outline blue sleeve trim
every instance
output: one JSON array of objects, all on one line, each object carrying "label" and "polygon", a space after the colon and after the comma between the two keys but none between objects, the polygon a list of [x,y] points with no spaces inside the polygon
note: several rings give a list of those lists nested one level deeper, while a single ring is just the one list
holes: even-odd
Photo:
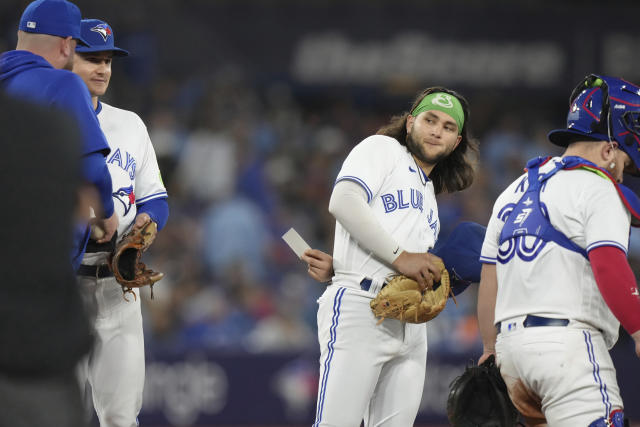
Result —
[{"label": "blue sleeve trim", "polygon": [[496,258],[492,258],[483,256],[482,255],[479,259],[480,262],[486,264],[496,264]]},{"label": "blue sleeve trim", "polygon": [[102,154],[98,152],[94,152],[82,157],[82,167],[83,177],[90,183],[95,185],[99,193],[105,218],[110,218],[114,211],[114,207],[112,195],[112,182],[110,174],[104,158]]},{"label": "blue sleeve trim", "polygon": [[341,181],[346,180],[348,180],[357,183],[362,186],[367,194],[367,203],[368,203],[372,200],[373,196],[372,192],[367,185],[363,180],[357,177],[353,176],[342,176],[336,180],[336,184]]},{"label": "blue sleeve trim", "polygon": [[165,198],[167,197],[167,193],[166,191],[162,191],[162,192],[155,193],[153,194],[136,200],[136,204],[139,204],[144,203],[153,199],[160,198]]},{"label": "blue sleeve trim", "polygon": [[157,225],[160,231],[165,225],[168,219],[169,211],[168,203],[166,197],[151,200],[144,203],[136,203],[137,209],[137,214],[143,213],[147,213],[150,217]]},{"label": "blue sleeve trim", "polygon": [[615,247],[621,249],[626,255],[627,253],[627,249],[621,244],[619,242],[613,241],[601,240],[603,241],[598,241],[593,243],[587,247],[587,252],[589,252],[594,249],[600,247],[606,246],[610,246]]}]

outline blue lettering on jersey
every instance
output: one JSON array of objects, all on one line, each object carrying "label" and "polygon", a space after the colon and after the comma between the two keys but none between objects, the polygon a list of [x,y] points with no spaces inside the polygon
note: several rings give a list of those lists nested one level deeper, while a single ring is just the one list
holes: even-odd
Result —
[{"label": "blue lettering on jersey", "polygon": [[108,160],[107,163],[112,164],[116,164],[125,171],[127,172],[131,180],[135,179],[136,164],[136,160],[130,153],[125,151],[126,159],[123,163],[122,155],[119,148],[117,148]]},{"label": "blue lettering on jersey", "polygon": [[506,219],[516,206],[516,203],[509,203],[502,208],[501,209],[497,215],[497,216],[502,222],[506,222]]},{"label": "blue lettering on jersey", "polygon": [[122,160],[120,152],[120,150],[119,148],[115,150],[107,162],[111,164],[118,164],[118,166],[122,168]]},{"label": "blue lettering on jersey", "polygon": [[391,194],[383,194],[381,197],[382,200],[385,208],[385,213],[389,213],[395,211],[397,208],[397,204],[393,195]]},{"label": "blue lettering on jersey", "polygon": [[423,210],[424,198],[423,193],[416,190],[412,189],[411,190],[411,205],[414,209],[418,209],[421,211]]},{"label": "blue lettering on jersey", "polygon": [[135,177],[136,162],[134,157],[129,154],[131,153],[126,152],[127,162],[125,167],[125,171],[128,171],[130,179],[134,181]]},{"label": "blue lettering on jersey", "polygon": [[542,238],[524,235],[520,235],[506,241],[498,248],[497,261],[502,264],[506,264],[508,262],[516,255],[523,261],[528,262],[536,258],[542,249],[546,246],[546,242]]},{"label": "blue lettering on jersey", "polygon": [[[410,191],[410,195],[408,199],[405,194],[405,190],[397,190],[397,200],[394,194],[387,193],[380,196],[385,209],[385,213],[389,213],[399,209],[406,209],[410,207],[420,210],[422,212],[424,208],[424,198],[421,192],[412,188]],[[410,197],[410,204],[409,200]]]},{"label": "blue lettering on jersey", "polygon": [[434,219],[434,212],[432,208],[427,218],[429,225],[432,230],[434,234],[434,240],[438,234],[439,222],[437,218]]},{"label": "blue lettering on jersey", "polygon": [[403,197],[403,192],[402,190],[398,190],[397,192],[398,196],[398,208],[401,209],[405,209],[409,207],[409,203],[408,202],[404,202]]},{"label": "blue lettering on jersey", "polygon": [[[546,241],[539,237],[529,235],[525,224],[532,215],[538,212],[531,206],[535,204],[531,198],[524,195],[520,205],[518,212],[514,213],[515,217],[510,217],[511,213],[519,206],[515,203],[509,203],[500,210],[497,217],[505,223],[509,221],[513,230],[513,237],[505,242],[502,242],[498,250],[497,261],[502,264],[506,264],[516,255],[522,260],[528,262],[533,260],[546,245]],[[548,220],[548,211],[545,204],[538,201],[540,211],[543,217]],[[536,224],[535,228],[540,220],[538,216],[534,215]]]}]

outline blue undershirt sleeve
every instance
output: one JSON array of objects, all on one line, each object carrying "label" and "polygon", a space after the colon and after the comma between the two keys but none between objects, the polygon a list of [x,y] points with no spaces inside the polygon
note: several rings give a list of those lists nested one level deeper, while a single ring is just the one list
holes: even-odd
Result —
[{"label": "blue undershirt sleeve", "polygon": [[137,214],[143,213],[147,213],[150,217],[157,225],[160,231],[165,225],[167,221],[169,213],[169,209],[167,200],[166,196],[162,198],[153,199],[137,205]]}]

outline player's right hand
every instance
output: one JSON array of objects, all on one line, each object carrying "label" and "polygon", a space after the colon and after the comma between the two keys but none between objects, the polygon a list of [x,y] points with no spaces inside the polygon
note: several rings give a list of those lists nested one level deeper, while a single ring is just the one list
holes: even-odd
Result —
[{"label": "player's right hand", "polygon": [[400,273],[415,280],[419,285],[422,290],[431,289],[434,283],[440,282],[441,277],[441,273],[444,268],[444,264],[441,258],[431,253],[412,253],[403,251],[393,263],[392,266]]},{"label": "player's right hand", "polygon": [[320,282],[328,282],[332,278],[334,273],[332,260],[332,256],[317,249],[307,249],[300,258],[308,264],[308,274],[314,279]]},{"label": "player's right hand", "polygon": [[118,217],[115,210],[111,217],[106,219],[94,219],[92,222],[98,225],[104,232],[104,236],[97,241],[97,243],[105,243],[111,241],[112,238],[118,227],[119,223]]}]

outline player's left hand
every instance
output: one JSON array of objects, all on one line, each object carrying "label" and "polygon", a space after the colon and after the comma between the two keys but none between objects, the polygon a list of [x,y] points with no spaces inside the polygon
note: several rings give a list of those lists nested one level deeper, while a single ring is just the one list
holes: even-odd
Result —
[{"label": "player's left hand", "polygon": [[328,282],[332,278],[334,273],[332,260],[332,256],[317,249],[307,249],[302,255],[301,259],[308,264],[308,274],[314,279],[320,282]]},{"label": "player's left hand", "polygon": [[[148,223],[152,221],[150,217],[147,213],[141,213],[136,216],[134,224],[132,227],[132,230],[137,230],[141,229],[148,224]],[[156,235],[156,233],[154,233],[149,237],[150,241],[149,245],[143,250],[147,251],[145,250],[152,244],[155,239]]]}]

